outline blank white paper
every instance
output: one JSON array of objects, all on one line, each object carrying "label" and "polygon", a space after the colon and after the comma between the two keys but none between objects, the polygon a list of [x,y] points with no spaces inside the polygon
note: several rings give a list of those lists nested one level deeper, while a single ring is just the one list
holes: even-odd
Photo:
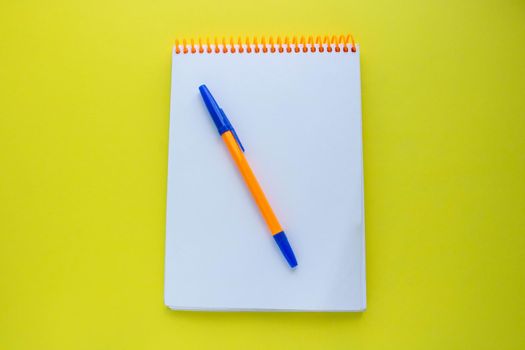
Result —
[{"label": "blank white paper", "polygon": [[[165,304],[172,309],[216,310],[335,311],[362,311],[366,308],[361,107],[359,49],[355,53],[347,52],[315,53],[173,54],[169,146],[165,278]],[[298,268],[291,270],[276,245],[216,129],[201,98],[198,87],[205,83],[229,118],[246,150],[245,154],[285,231],[297,257]]]}]

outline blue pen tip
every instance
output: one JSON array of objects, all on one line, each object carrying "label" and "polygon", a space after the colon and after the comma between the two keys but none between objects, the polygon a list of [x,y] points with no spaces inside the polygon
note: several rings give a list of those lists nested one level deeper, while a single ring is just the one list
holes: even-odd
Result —
[{"label": "blue pen tip", "polygon": [[296,258],[289,242],[286,235],[285,235],[284,231],[281,231],[273,236],[276,243],[281,251],[287,262],[292,269],[297,267],[298,264]]},{"label": "blue pen tip", "polygon": [[199,86],[199,90],[203,99],[208,107],[208,105],[216,104],[215,105],[217,104],[207,86],[203,84]]},{"label": "blue pen tip", "polygon": [[199,86],[199,90],[206,107],[208,110],[211,117],[215,124],[220,135],[229,129],[229,128],[224,119],[222,111],[209,90],[206,85],[203,84]]},{"label": "blue pen tip", "polygon": [[202,94],[206,92],[209,93],[209,91],[206,85],[204,84],[203,84],[199,86],[199,90],[201,93]]},{"label": "blue pen tip", "polygon": [[199,90],[204,101],[207,107],[212,109],[219,108],[217,103],[213,97],[213,96],[205,84],[203,84],[199,86]]}]

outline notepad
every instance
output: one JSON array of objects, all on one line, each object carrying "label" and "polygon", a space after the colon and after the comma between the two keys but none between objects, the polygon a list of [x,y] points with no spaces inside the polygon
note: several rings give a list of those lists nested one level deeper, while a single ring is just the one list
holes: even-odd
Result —
[{"label": "notepad", "polygon": [[[172,70],[167,197],[165,274],[165,305],[176,310],[268,311],[364,311],[366,303],[363,174],[360,69],[360,49],[347,36],[328,39],[306,40],[291,38],[268,41],[250,39],[239,41],[190,41],[176,45],[173,52]],[[245,149],[245,154],[283,227],[296,254],[298,267],[291,270],[283,258],[208,114],[198,89],[202,83],[208,86],[235,128]]]}]

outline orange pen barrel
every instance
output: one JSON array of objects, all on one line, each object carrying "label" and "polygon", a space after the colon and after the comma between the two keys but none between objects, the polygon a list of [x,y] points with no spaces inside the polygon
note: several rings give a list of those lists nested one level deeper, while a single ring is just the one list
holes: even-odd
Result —
[{"label": "orange pen barrel", "polygon": [[227,147],[246,184],[250,191],[272,235],[275,235],[283,231],[283,230],[266,197],[253,172],[249,165],[234,136],[231,131],[226,131],[221,136]]}]

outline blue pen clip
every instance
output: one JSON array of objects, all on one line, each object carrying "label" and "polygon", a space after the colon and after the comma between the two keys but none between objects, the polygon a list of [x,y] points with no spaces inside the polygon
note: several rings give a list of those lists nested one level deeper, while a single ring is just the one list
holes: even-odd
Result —
[{"label": "blue pen clip", "polygon": [[235,130],[231,124],[229,120],[222,109],[220,109],[220,111],[223,117],[224,122],[232,133],[235,139],[242,151],[243,152],[245,152],[245,150]]}]

